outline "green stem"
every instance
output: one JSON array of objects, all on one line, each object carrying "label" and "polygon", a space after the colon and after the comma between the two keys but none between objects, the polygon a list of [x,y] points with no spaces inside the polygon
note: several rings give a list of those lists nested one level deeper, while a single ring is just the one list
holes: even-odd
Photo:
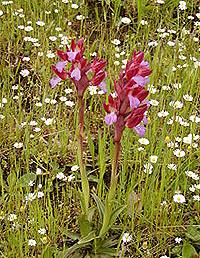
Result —
[{"label": "green stem", "polygon": [[99,236],[101,237],[109,230],[110,220],[113,208],[113,202],[115,195],[117,186],[118,178],[117,170],[118,168],[118,163],[120,154],[121,146],[120,141],[115,141],[115,147],[113,160],[112,164],[112,168],[111,177],[110,186],[107,197],[105,203],[105,210],[104,215],[102,228],[101,228]]},{"label": "green stem", "polygon": [[80,169],[81,179],[82,191],[83,197],[83,201],[82,205],[84,215],[85,214],[87,214],[89,205],[89,184],[88,180],[84,163],[83,158],[83,137],[84,119],[84,100],[83,98],[79,96],[78,99],[79,108],[78,119],[79,126],[78,141],[78,157]]},{"label": "green stem", "polygon": [[117,171],[119,158],[121,146],[120,142],[116,141],[118,142],[115,142],[114,157],[113,156],[112,170],[111,175],[110,188],[108,194],[108,201],[111,202],[112,202],[113,198],[115,197],[115,193],[116,191],[118,178]]}]

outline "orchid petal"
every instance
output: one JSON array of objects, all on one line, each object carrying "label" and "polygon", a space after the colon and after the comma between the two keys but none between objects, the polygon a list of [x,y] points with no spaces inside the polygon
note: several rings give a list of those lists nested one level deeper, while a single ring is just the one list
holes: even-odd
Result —
[{"label": "orchid petal", "polygon": [[74,61],[78,52],[69,51],[71,52],[67,52],[68,59],[70,62]]},{"label": "orchid petal", "polygon": [[57,63],[56,66],[56,67],[59,72],[63,72],[62,71],[66,65],[67,63],[67,61],[61,61]]},{"label": "orchid petal", "polygon": [[117,121],[117,115],[113,112],[111,112],[111,113],[105,116],[105,121],[107,125],[111,125]]},{"label": "orchid petal", "polygon": [[79,81],[81,78],[81,72],[79,68],[77,66],[71,73],[71,78],[76,79],[74,80]]},{"label": "orchid petal", "polygon": [[138,98],[134,97],[133,96],[129,94],[128,96],[130,103],[130,105],[131,109],[136,108],[140,105],[140,102]]},{"label": "orchid petal", "polygon": [[134,81],[140,86],[144,86],[146,83],[146,82],[145,78],[139,75],[135,75],[137,76],[133,76]]},{"label": "orchid petal", "polygon": [[141,126],[139,125],[133,128],[133,130],[141,137],[143,137],[145,135],[146,129],[144,126]]},{"label": "orchid petal", "polygon": [[103,81],[97,86],[99,86],[101,90],[105,93],[107,93],[107,90],[105,81]]},{"label": "orchid petal", "polygon": [[58,77],[54,77],[50,80],[50,84],[51,88],[55,88],[56,85],[61,81],[62,81],[62,79]]}]

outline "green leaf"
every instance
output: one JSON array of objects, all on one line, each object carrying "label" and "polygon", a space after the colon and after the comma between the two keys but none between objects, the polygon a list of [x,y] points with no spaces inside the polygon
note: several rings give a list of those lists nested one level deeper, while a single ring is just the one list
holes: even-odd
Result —
[{"label": "green leaf", "polygon": [[47,247],[45,251],[42,253],[42,257],[45,258],[53,258],[53,251],[56,251],[54,250],[50,247]]},{"label": "green leaf", "polygon": [[94,193],[92,193],[92,197],[94,198],[95,203],[96,203],[99,214],[100,220],[102,222],[105,210],[105,207],[103,203],[99,197]]},{"label": "green leaf", "polygon": [[81,216],[80,214],[79,220],[79,224],[80,228],[81,236],[86,237],[84,236],[89,236],[87,235],[91,232],[92,228],[91,224],[87,218],[87,216],[83,214]]},{"label": "green leaf", "polygon": [[199,242],[200,244],[200,228],[198,226],[194,226],[192,225],[188,227],[186,234],[186,236],[190,239],[195,242]]},{"label": "green leaf", "polygon": [[34,173],[28,173],[24,175],[19,178],[17,182],[20,186],[25,187],[27,187],[30,181],[32,181],[36,180],[36,174]]},{"label": "green leaf", "polygon": [[186,242],[185,242],[182,249],[182,257],[185,258],[198,258],[198,254],[195,249],[192,245]]},{"label": "green leaf", "polygon": [[80,239],[78,243],[80,245],[86,244],[90,242],[95,239],[95,231],[91,231],[88,235]]},{"label": "green leaf", "polygon": [[67,235],[70,239],[75,240],[79,240],[80,239],[80,235],[78,233],[67,231]]},{"label": "green leaf", "polygon": [[17,179],[16,174],[13,172],[11,172],[7,178],[7,181],[10,189],[12,189],[12,187],[14,187],[16,183]]},{"label": "green leaf", "polygon": [[97,253],[97,254],[102,255],[108,255],[105,257],[109,256],[108,257],[116,256],[116,249],[114,248],[100,248]]},{"label": "green leaf", "polygon": [[110,227],[114,224],[117,218],[120,214],[125,208],[127,206],[122,205],[124,206],[121,206],[114,210],[112,214],[111,213],[110,222]]},{"label": "green leaf", "polygon": [[68,248],[66,252],[65,251],[61,252],[57,255],[57,258],[69,258],[69,255],[73,254],[74,252],[83,247],[85,247],[89,245],[90,245],[90,243],[86,244],[83,244],[81,245],[77,243],[72,246],[73,247]]},{"label": "green leaf", "polygon": [[[56,257],[61,258],[69,258],[69,255],[73,254],[73,253],[79,249],[83,248],[82,247],[86,248],[84,247],[92,245],[91,244],[90,242],[95,239],[95,231],[91,231],[87,236],[83,237],[75,244],[71,247],[65,252],[65,251],[62,252]],[[76,255],[75,253],[74,255]]]}]

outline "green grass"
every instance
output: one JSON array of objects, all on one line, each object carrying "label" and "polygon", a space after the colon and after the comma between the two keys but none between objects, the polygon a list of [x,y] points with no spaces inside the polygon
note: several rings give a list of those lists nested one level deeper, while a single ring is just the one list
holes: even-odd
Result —
[{"label": "green grass", "polygon": [[[188,1],[186,11],[177,10],[179,1],[166,0],[162,6],[152,1],[93,1],[77,1],[79,9],[72,9],[70,3],[65,4],[60,1],[24,1],[16,0],[13,4],[0,6],[4,14],[0,17],[1,27],[0,41],[1,61],[0,66],[1,102],[4,97],[8,101],[0,107],[0,188],[1,192],[0,207],[0,257],[58,257],[59,252],[65,250],[76,242],[76,234],[79,230],[77,220],[80,210],[78,191],[80,184],[80,171],[72,172],[71,167],[77,164],[76,129],[76,99],[73,93],[67,94],[63,91],[67,88],[74,89],[70,81],[64,82],[54,90],[50,90],[49,83],[51,76],[50,66],[57,61],[57,57],[51,59],[46,56],[48,50],[56,51],[60,44],[59,34],[72,38],[85,37],[87,58],[95,50],[100,57],[107,58],[108,85],[109,91],[113,91],[113,81],[118,75],[123,59],[128,59],[134,49],[143,50],[153,72],[150,77],[151,83],[157,91],[150,94],[149,99],[159,100],[158,106],[152,106],[148,112],[149,122],[145,137],[150,140],[148,145],[143,146],[138,142],[138,136],[126,128],[123,138],[116,203],[126,207],[107,237],[118,236],[117,253],[124,257],[138,257],[152,258],[164,256],[185,258],[181,250],[184,242],[191,243],[199,253],[200,240],[195,240],[187,232],[191,225],[200,225],[199,201],[193,199],[193,195],[200,195],[199,190],[189,191],[191,186],[200,182],[187,176],[185,172],[189,169],[198,175],[200,166],[198,147],[191,146],[181,141],[177,147],[185,151],[185,156],[179,159],[173,154],[174,148],[167,147],[166,136],[174,143],[177,137],[185,138],[189,133],[199,134],[199,123],[191,122],[190,115],[199,116],[199,101],[200,97],[199,68],[191,58],[200,60],[199,44],[192,39],[199,36],[199,27],[193,25],[199,19],[194,15],[199,12],[195,0]],[[100,197],[105,197],[109,182],[113,149],[113,128],[105,125],[102,104],[107,96],[99,95],[90,96],[87,92],[87,110],[85,114],[85,151],[87,155],[86,163],[91,189]],[[144,164],[148,163],[151,155],[158,155],[158,161],[153,166],[152,174],[144,173]],[[25,198],[29,193],[36,193],[42,191],[45,196],[26,203]],[[186,203],[178,204],[172,200],[177,190],[186,197]],[[119,52],[126,51],[118,60],[115,56],[117,47],[110,42],[115,38],[120,40]],[[70,182],[57,179],[56,175],[62,171],[67,177],[72,174],[76,177]],[[160,33],[156,31],[161,28],[168,30],[176,30],[176,34],[170,33],[164,38],[159,37]],[[122,245],[122,236],[125,231],[132,235],[132,241]],[[185,105],[180,109],[175,109],[168,104],[179,99]],[[66,95],[67,99],[75,102],[75,107],[66,106],[59,98]],[[27,21],[31,21],[33,30],[29,32],[18,29],[19,25],[27,26]],[[188,125],[174,121],[171,125],[167,123],[170,118],[175,118],[180,115]],[[40,46],[35,46],[30,42],[23,41],[26,36],[37,38]],[[128,25],[120,24],[120,19],[126,15],[133,22]],[[162,110],[169,111],[169,116],[160,119],[157,114]],[[42,117],[55,119],[53,124],[47,125],[41,120]],[[28,77],[23,78],[19,72],[27,68],[30,72]],[[24,18],[12,14],[23,7]],[[167,165],[171,163],[177,164],[177,171],[170,170]],[[186,93],[194,97],[191,102],[184,100]],[[77,21],[76,16],[82,14],[87,18],[82,21]],[[44,28],[35,24],[39,19],[45,22]],[[31,247],[27,242],[32,238],[38,243]],[[13,146],[17,142],[23,142],[23,147],[18,149]],[[45,228],[46,232],[43,236],[37,232],[41,228]],[[148,25],[141,25],[138,20],[148,20]],[[49,36],[58,36],[55,42],[49,41]],[[46,98],[55,99],[57,103],[47,103]],[[43,175],[36,175],[36,168],[41,168]],[[183,239],[179,245],[175,243],[176,236]],[[152,47],[147,44],[155,40],[158,46]],[[98,225],[98,214],[95,213],[94,225]],[[17,218],[10,222],[10,214],[16,214]],[[180,82],[182,88],[176,89],[173,85]],[[169,40],[175,42],[175,46],[166,45]],[[21,61],[24,56],[30,57],[30,61]],[[37,122],[36,127],[28,124],[33,120]],[[35,127],[41,128],[40,132],[33,132]],[[34,180],[34,186],[29,186],[29,180]],[[193,15],[195,19],[189,20],[187,15]],[[163,89],[164,84],[170,87],[167,91]],[[183,55],[187,58],[181,61],[179,55]],[[55,27],[61,27],[62,31],[56,31]],[[38,56],[38,52],[44,52],[44,56]],[[116,60],[120,61],[120,67],[115,64]],[[41,101],[42,107],[34,105]],[[184,34],[184,29],[188,30],[189,34]],[[12,89],[13,85],[18,85],[17,89]],[[25,121],[25,126],[19,126]],[[37,187],[42,183],[42,189]],[[52,11],[48,15],[45,11]],[[138,150],[142,146],[145,150]],[[194,232],[198,232],[194,226]],[[177,65],[186,66],[181,68]]]}]

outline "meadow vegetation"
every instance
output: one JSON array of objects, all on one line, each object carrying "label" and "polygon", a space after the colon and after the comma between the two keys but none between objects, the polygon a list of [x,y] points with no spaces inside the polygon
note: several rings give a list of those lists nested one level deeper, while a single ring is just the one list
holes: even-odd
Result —
[{"label": "meadow vegetation", "polygon": [[[0,257],[45,257],[94,257],[169,258],[189,258],[200,257],[200,162],[199,158],[200,90],[199,72],[200,68],[200,49],[199,45],[200,19],[200,9],[196,0],[181,1],[177,0],[136,0],[81,0],[77,1],[57,0],[18,0],[14,1],[3,1],[0,5],[0,51],[1,55],[0,70],[0,181]],[[65,49],[72,39],[84,38],[85,56],[90,60],[97,56],[108,61],[105,69],[107,73],[106,84],[108,91],[105,95],[97,86],[89,86],[85,94],[84,157],[91,195],[90,205],[93,209],[92,225],[96,229],[101,228],[102,219],[96,207],[98,200],[104,200],[109,187],[114,147],[113,138],[113,125],[107,126],[104,120],[106,113],[103,108],[103,103],[108,101],[108,93],[114,93],[114,79],[118,79],[120,69],[124,68],[133,51],[143,51],[152,71],[150,82],[146,87],[149,91],[148,99],[151,105],[147,112],[148,122],[144,137],[140,137],[132,130],[126,128],[122,138],[121,156],[118,168],[119,175],[115,199],[115,205],[122,208],[112,226],[104,237],[106,241],[101,246],[101,253],[92,253],[88,238],[80,248],[66,256],[66,252],[80,240],[79,216],[81,212],[79,190],[81,186],[80,166],[77,153],[78,109],[74,85],[70,80],[62,81],[55,89],[51,89],[49,83],[52,76],[51,65],[58,62],[57,49]],[[106,251],[112,246],[112,254]]]}]

